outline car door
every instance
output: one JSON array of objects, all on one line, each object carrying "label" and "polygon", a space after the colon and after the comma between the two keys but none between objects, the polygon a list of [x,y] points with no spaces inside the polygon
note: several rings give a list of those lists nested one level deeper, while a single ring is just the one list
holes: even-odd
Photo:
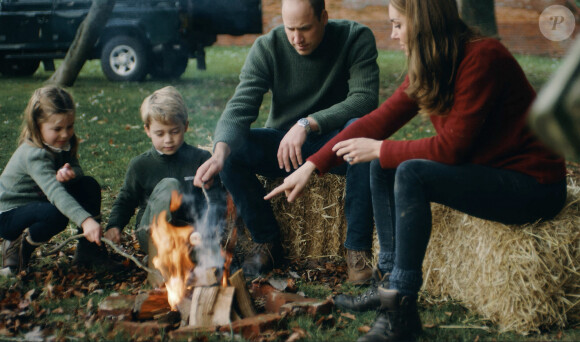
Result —
[{"label": "car door", "polygon": [[53,0],[0,0],[0,44],[4,45],[3,49],[12,50],[42,50],[50,40],[50,30],[54,5]]}]

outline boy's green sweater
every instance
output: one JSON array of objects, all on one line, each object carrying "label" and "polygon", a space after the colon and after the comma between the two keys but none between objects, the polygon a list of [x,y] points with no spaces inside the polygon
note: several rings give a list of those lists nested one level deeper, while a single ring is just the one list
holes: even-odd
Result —
[{"label": "boy's green sweater", "polygon": [[311,116],[318,123],[321,134],[342,128],[349,119],[362,116],[374,110],[378,104],[379,69],[376,62],[377,54],[375,39],[370,29],[355,22],[344,20],[330,20],[326,26],[324,38],[318,47],[312,54],[305,56],[299,55],[289,42],[283,26],[276,27],[269,33],[258,38],[250,50],[240,75],[240,82],[233,97],[228,103],[216,127],[214,138],[214,143],[222,141],[235,148],[248,135],[251,124],[257,119],[264,93],[272,91],[272,101],[266,127],[288,131],[301,117]]},{"label": "boy's green sweater", "polygon": [[[134,158],[130,161],[123,185],[113,205],[107,228],[118,227],[121,231],[128,223],[138,207],[137,221],[138,225],[142,215],[147,205],[148,200],[156,185],[164,178],[177,178],[181,183],[184,193],[192,194],[198,198],[205,198],[201,189],[193,186],[193,179],[199,166],[212,156],[209,152],[189,145],[184,142],[175,154],[171,155],[161,154],[154,148]],[[220,181],[216,178],[213,185],[208,191],[210,202],[214,203],[223,199],[223,188]]]}]

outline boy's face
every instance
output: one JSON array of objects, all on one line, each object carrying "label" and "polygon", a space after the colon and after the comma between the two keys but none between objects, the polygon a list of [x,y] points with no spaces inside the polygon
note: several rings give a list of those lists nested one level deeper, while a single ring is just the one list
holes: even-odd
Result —
[{"label": "boy's face", "polygon": [[164,154],[168,155],[172,155],[182,146],[184,139],[184,135],[188,127],[188,122],[185,126],[181,124],[165,124],[155,120],[152,120],[148,128],[145,124],[145,132],[150,137],[155,148]]}]

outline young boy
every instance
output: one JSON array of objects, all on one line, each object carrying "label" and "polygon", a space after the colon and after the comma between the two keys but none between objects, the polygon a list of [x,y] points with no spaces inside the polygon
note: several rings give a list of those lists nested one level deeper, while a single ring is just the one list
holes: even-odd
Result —
[{"label": "young boy", "polygon": [[[104,236],[117,244],[120,240],[122,230],[128,223],[138,207],[135,231],[141,250],[146,253],[155,251],[148,251],[150,232],[149,227],[154,217],[164,210],[167,212],[167,220],[176,226],[184,223],[193,223],[209,208],[216,225],[224,217],[226,196],[225,191],[220,181],[214,182],[207,192],[210,203],[206,203],[206,199],[200,188],[193,186],[193,178],[199,166],[212,156],[209,152],[189,145],[183,141],[188,127],[188,114],[183,98],[174,87],[168,86],[154,92],[143,101],[140,110],[145,132],[152,142],[153,146],[150,150],[132,159],[129,165],[122,188],[113,205],[108,224]],[[180,209],[172,213],[169,209],[171,194],[175,189],[184,195]]]}]

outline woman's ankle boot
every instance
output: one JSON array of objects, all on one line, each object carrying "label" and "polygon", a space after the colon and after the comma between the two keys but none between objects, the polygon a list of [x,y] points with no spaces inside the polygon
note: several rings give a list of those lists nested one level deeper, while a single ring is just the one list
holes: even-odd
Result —
[{"label": "woman's ankle boot", "polygon": [[357,296],[339,295],[334,299],[335,305],[343,309],[346,309],[352,311],[362,311],[375,310],[380,307],[380,300],[378,290],[380,287],[389,288],[389,282],[390,272],[383,275],[376,267],[373,271],[373,282],[365,292]]},{"label": "woman's ankle boot", "polygon": [[414,341],[416,336],[420,334],[422,330],[422,326],[417,307],[416,299],[406,296],[401,296],[397,290],[379,288],[378,292],[381,304],[377,318],[371,329],[368,333],[357,340],[357,342],[384,342],[407,341]]}]

